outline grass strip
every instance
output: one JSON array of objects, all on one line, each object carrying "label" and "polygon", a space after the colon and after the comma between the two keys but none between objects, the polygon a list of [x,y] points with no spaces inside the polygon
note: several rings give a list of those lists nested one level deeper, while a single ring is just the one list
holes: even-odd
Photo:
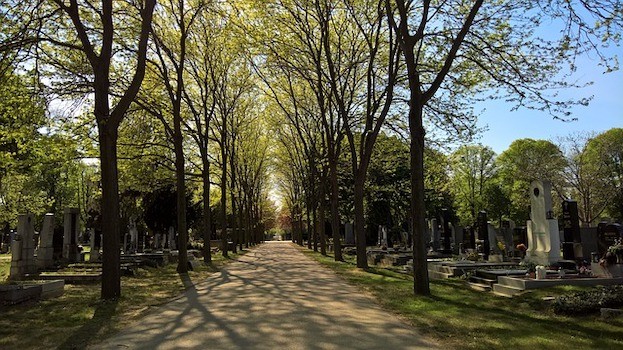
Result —
[{"label": "grass strip", "polygon": [[[158,268],[138,268],[132,277],[121,277],[122,295],[117,301],[101,301],[100,296],[101,284],[81,285],[65,285],[64,296],[37,302],[30,302],[9,306],[0,306],[0,349],[81,349],[92,343],[96,343],[137,321],[152,308],[163,304],[182,294],[189,286],[189,279],[194,285],[203,282],[212,274],[239,256],[249,251],[245,250],[236,254],[229,253],[229,257],[225,258],[220,254],[214,254],[211,266],[200,264],[185,277],[176,272],[176,264],[171,264]],[[9,275],[4,273],[11,261],[3,256],[0,260],[0,282],[4,281]]]},{"label": "grass strip", "polygon": [[335,262],[332,255],[326,256],[301,248],[304,253],[333,270],[352,284],[369,293],[384,308],[400,315],[411,323],[424,335],[432,337],[445,347],[457,349],[589,349],[623,349],[623,318],[604,320],[595,314],[577,317],[567,317],[554,314],[551,303],[546,297],[554,297],[585,289],[580,287],[562,286],[537,290],[512,298],[502,297],[489,293],[475,291],[468,287],[465,281],[458,279],[430,280],[431,296],[414,296],[412,276],[387,269],[374,267],[363,269],[356,268],[354,257],[345,256],[345,262]]}]

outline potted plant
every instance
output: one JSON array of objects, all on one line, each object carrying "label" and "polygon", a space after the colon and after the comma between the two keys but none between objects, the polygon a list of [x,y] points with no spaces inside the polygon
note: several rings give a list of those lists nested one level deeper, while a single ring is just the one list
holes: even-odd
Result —
[{"label": "potted plant", "polygon": [[525,269],[527,270],[527,271],[526,275],[530,277],[530,278],[534,278],[535,276],[536,268],[537,264],[531,261],[527,260],[523,260],[519,265]]}]

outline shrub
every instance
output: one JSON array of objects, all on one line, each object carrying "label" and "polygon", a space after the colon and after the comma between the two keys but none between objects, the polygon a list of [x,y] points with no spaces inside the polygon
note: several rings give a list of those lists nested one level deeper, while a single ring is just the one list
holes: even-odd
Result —
[{"label": "shrub", "polygon": [[604,307],[623,307],[623,285],[614,285],[616,286],[598,287],[593,290],[577,292],[570,295],[561,296],[556,299],[553,305],[554,312],[557,314],[574,315],[584,315],[597,312]]}]

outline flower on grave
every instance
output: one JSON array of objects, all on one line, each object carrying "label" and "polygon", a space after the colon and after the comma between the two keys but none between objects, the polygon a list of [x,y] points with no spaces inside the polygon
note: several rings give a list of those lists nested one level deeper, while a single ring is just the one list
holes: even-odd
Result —
[{"label": "flower on grave", "polygon": [[610,252],[617,255],[623,254],[623,243],[621,239],[619,238],[620,239],[616,239],[613,245],[612,245],[608,248],[608,252]]},{"label": "flower on grave", "polygon": [[516,249],[520,251],[525,252],[527,249],[526,245],[522,243],[521,243],[516,246]]},{"label": "flower on grave", "polygon": [[506,247],[504,243],[500,241],[499,242],[498,240],[497,245],[500,251],[504,252],[506,249]]}]

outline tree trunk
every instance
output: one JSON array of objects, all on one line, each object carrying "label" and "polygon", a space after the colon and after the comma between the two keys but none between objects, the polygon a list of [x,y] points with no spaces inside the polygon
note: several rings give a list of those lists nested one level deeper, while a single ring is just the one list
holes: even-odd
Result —
[{"label": "tree trunk", "polygon": [[335,261],[343,261],[341,252],[340,229],[339,202],[339,189],[337,175],[337,155],[333,154],[330,154],[329,165],[330,169],[329,178],[330,176],[331,194],[330,206],[331,210],[331,220],[333,244]]},{"label": "tree trunk", "polygon": [[[319,216],[319,235],[321,255],[325,256],[327,255],[326,246],[326,234],[325,230],[326,212],[326,186],[324,181],[321,181],[320,185]],[[323,178],[327,178],[324,175]]]},{"label": "tree trunk", "polygon": [[312,230],[311,213],[311,201],[308,197],[306,209],[306,215],[307,223],[306,223],[308,239],[307,244],[307,248],[311,250],[312,248],[312,244],[313,240],[312,236],[313,236]]},{"label": "tree trunk", "polygon": [[354,228],[356,241],[357,267],[360,268],[367,268],[366,243],[365,221],[364,210],[364,192],[365,172],[360,171],[355,175],[354,190],[354,213],[355,217]]},{"label": "tree trunk", "polygon": [[[204,158],[203,186],[203,217],[204,231],[203,235],[204,241],[204,263],[209,266],[212,262],[211,255],[211,246],[210,242],[211,238],[211,221],[210,198],[210,180],[209,175],[210,163]],[[207,157],[207,153],[205,156]]]},{"label": "tree trunk", "polygon": [[318,233],[317,212],[317,207],[315,204],[314,207],[312,211],[312,222],[313,244],[313,250],[318,253]]},{"label": "tree trunk", "polygon": [[425,233],[424,169],[424,139],[425,133],[422,122],[423,110],[423,105],[419,104],[414,98],[412,93],[411,104],[409,114],[409,120],[411,140],[410,144],[411,186],[411,216],[413,219],[413,261],[414,291],[416,295],[430,295],[429,279],[427,267],[427,256],[426,247],[424,239]]},{"label": "tree trunk", "polygon": [[101,171],[102,191],[101,207],[103,240],[102,245],[103,252],[102,261],[102,273],[101,298],[105,300],[117,299],[121,295],[120,274],[120,229],[118,185],[117,152],[117,140],[118,134],[115,126],[100,121],[98,124],[99,134]]},{"label": "tree trunk", "polygon": [[174,124],[175,132],[174,139],[176,174],[177,202],[177,216],[178,244],[178,260],[177,273],[188,273],[188,268],[187,247],[188,237],[186,217],[185,178],[185,163],[183,149],[183,139],[181,131],[181,117],[178,112],[174,119]]},{"label": "tree trunk", "polygon": [[[232,253],[235,254],[237,253],[238,235],[237,217],[236,219],[237,211],[236,200],[232,190],[230,193],[232,209],[232,222],[231,220],[232,228]],[[233,183],[232,181],[232,185],[233,187]]]},{"label": "tree trunk", "polygon": [[[223,141],[221,145],[222,149],[221,153],[222,157],[222,165],[221,188],[221,222],[222,220],[221,239],[222,254],[224,257],[228,257],[228,250],[227,227],[227,212],[226,208],[227,204],[226,196],[227,172],[227,161],[225,148],[226,146],[225,137],[223,137]],[[227,131],[223,130],[223,134]]]}]

